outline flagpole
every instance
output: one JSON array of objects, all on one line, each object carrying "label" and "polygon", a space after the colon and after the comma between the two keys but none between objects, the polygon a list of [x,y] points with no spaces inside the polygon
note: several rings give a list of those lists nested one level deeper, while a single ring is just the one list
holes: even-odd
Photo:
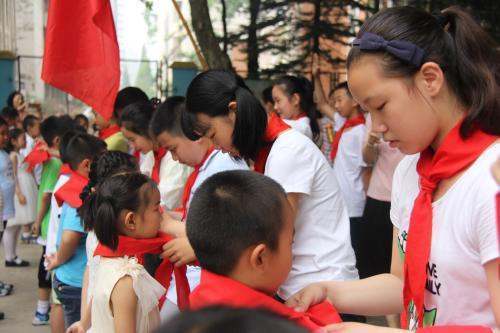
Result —
[{"label": "flagpole", "polygon": [[172,0],[173,5],[177,12],[192,44],[195,50],[197,56],[202,66],[204,71],[208,70],[209,68],[208,64],[201,51],[188,25],[188,24],[183,15],[181,9],[178,4],[176,0]]}]

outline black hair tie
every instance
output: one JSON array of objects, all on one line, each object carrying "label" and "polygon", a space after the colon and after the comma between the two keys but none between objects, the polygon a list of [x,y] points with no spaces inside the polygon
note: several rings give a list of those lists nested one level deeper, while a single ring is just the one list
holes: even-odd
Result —
[{"label": "black hair tie", "polygon": [[449,17],[445,15],[444,16],[441,12],[437,12],[433,14],[433,16],[436,20],[439,25],[444,29],[449,22]]}]

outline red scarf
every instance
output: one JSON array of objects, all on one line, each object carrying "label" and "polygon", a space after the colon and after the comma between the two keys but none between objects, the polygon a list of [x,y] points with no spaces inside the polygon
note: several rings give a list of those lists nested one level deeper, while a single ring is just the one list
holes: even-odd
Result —
[{"label": "red scarf", "polygon": [[490,328],[478,326],[440,326],[442,327],[437,326],[435,327],[431,327],[427,328],[417,329],[417,333],[493,333],[492,329]]},{"label": "red scarf", "polygon": [[408,327],[408,312],[410,301],[414,302],[419,321],[417,326],[422,327],[423,323],[424,295],[426,280],[426,266],[428,262],[431,247],[432,227],[432,204],[434,191],[442,180],[448,179],[470,166],[498,137],[477,130],[465,140],[460,137],[459,129],[462,122],[460,121],[445,138],[434,154],[430,147],[421,153],[417,166],[417,171],[419,175],[420,191],[414,203],[410,219],[404,267],[404,310],[402,314],[402,327]]},{"label": "red scarf", "polygon": [[344,131],[349,128],[365,123],[365,119],[364,115],[360,112],[358,116],[347,120],[344,124],[339,131],[336,132],[331,145],[331,147],[330,158],[333,162],[335,158],[338,151],[338,148],[341,137]]},{"label": "red scarf", "polygon": [[193,171],[187,179],[184,189],[182,197],[182,205],[177,211],[182,212],[182,220],[184,221],[187,215],[187,207],[192,189],[197,178],[199,174],[200,169],[205,163],[214,150],[212,145],[207,151],[203,159],[199,164],[195,166]]},{"label": "red scarf", "polygon": [[156,184],[160,184],[160,170],[161,162],[162,158],[166,155],[167,151],[165,148],[159,148],[158,150],[154,151],[154,163],[151,175],[151,177]]},{"label": "red scarf", "polygon": [[68,203],[71,207],[75,208],[79,208],[82,204],[82,200],[80,198],[80,194],[85,186],[88,184],[88,178],[79,174],[76,172],[71,170],[70,177],[67,182],[58,189],[54,194],[54,195],[59,206],[61,206],[64,202]]},{"label": "red scarf", "polygon": [[[157,238],[141,239],[137,239],[125,236],[119,236],[118,246],[115,251],[99,243],[94,253],[94,256],[111,257],[121,257],[128,256],[137,258],[138,262],[142,265],[144,264],[144,254],[159,254],[163,252],[162,246],[174,238],[166,234],[159,232]],[[173,271],[176,281],[177,300],[179,309],[183,310],[189,308],[189,299],[190,289],[188,281],[186,277],[186,266],[177,268],[168,260],[164,259],[156,270],[155,279],[167,290],[169,289],[171,276]],[[165,299],[165,295],[160,300],[160,309]]]},{"label": "red scarf", "polygon": [[30,153],[25,157],[24,162],[28,165],[27,170],[27,172],[31,172],[38,164],[41,164],[45,162],[50,159],[51,156],[47,149],[48,149],[47,144],[44,142],[39,141],[41,142],[36,143],[36,144]]},{"label": "red scarf", "polygon": [[69,164],[64,163],[66,164],[62,164],[62,165],[60,169],[59,175],[70,174],[72,170],[71,169],[69,165]]},{"label": "red scarf", "polygon": [[120,132],[120,128],[117,124],[113,124],[106,128],[100,130],[99,133],[99,137],[101,140],[105,140],[111,136],[119,132]]},{"label": "red scarf", "polygon": [[289,319],[306,328],[313,331],[330,324],[342,322],[335,308],[330,303],[326,302],[313,306],[307,311],[303,313],[297,312],[264,293],[257,291],[235,280],[206,271],[202,269],[200,285],[191,293],[190,298],[191,309],[195,310],[206,307],[217,305],[227,306],[237,308],[262,308],[270,311]]},{"label": "red scarf", "polygon": [[290,129],[290,126],[285,123],[279,116],[274,113],[268,116],[268,122],[265,133],[263,138],[266,143],[266,145],[257,152],[257,154],[254,165],[254,170],[259,173],[264,174],[266,162],[273,144],[278,137],[284,132]]}]

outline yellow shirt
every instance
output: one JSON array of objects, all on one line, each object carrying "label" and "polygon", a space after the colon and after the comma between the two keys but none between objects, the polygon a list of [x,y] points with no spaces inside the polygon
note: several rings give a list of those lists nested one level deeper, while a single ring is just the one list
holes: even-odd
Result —
[{"label": "yellow shirt", "polygon": [[103,141],[105,141],[107,145],[107,149],[110,151],[121,151],[125,153],[128,153],[129,149],[128,144],[126,139],[123,135],[121,131],[112,135],[106,139]]}]

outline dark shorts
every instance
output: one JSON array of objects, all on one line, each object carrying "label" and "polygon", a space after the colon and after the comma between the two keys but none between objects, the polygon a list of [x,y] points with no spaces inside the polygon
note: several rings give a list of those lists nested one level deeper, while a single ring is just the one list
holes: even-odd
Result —
[{"label": "dark shorts", "polygon": [[80,320],[81,298],[82,288],[70,286],[58,280],[56,275],[54,275],[53,283],[52,286],[61,304],[64,314],[65,328],[67,328],[75,322]]},{"label": "dark shorts", "polygon": [[44,257],[46,249],[44,245],[41,257],[39,262],[38,273],[38,287],[42,289],[51,289],[52,284],[51,279],[51,274],[45,268],[44,261],[45,261]]}]

